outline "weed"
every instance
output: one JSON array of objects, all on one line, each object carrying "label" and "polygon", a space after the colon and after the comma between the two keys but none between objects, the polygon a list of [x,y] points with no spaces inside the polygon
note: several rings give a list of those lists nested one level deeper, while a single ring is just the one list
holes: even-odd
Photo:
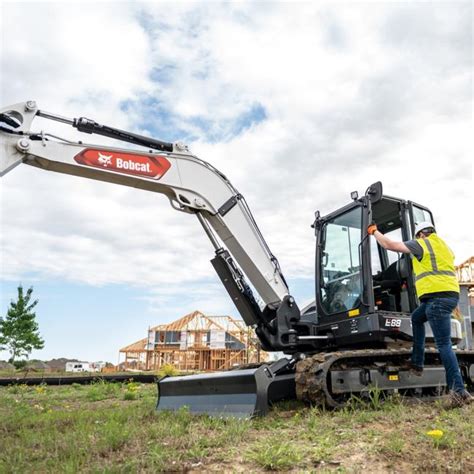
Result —
[{"label": "weed", "polygon": [[116,384],[108,382],[102,380],[98,380],[89,386],[87,390],[87,399],[94,402],[103,400],[115,396],[119,393],[120,387]]},{"label": "weed", "polygon": [[434,447],[438,449],[454,449],[457,443],[456,439],[452,432],[435,429],[436,430],[431,430],[424,433],[425,437],[429,439],[433,444]]},{"label": "weed", "polygon": [[9,385],[7,388],[8,392],[12,394],[17,394],[22,395],[28,392],[30,390],[29,389],[28,385],[24,384],[12,384],[14,385]]},{"label": "weed", "polygon": [[273,411],[280,412],[285,412],[291,410],[301,410],[305,408],[305,406],[302,401],[294,400],[284,400],[277,403],[273,406]]},{"label": "weed", "polygon": [[244,437],[247,432],[251,429],[251,423],[249,420],[245,420],[231,419],[226,426],[225,431],[226,437],[230,440],[234,442],[238,441]]},{"label": "weed", "polygon": [[46,393],[46,385],[43,384],[35,387],[35,392],[38,394],[42,394]]},{"label": "weed", "polygon": [[314,462],[329,461],[337,450],[339,445],[337,437],[334,433],[329,433],[324,436],[315,436],[311,439],[313,446],[310,453],[312,458]]},{"label": "weed", "polygon": [[157,445],[150,448],[148,452],[147,459],[151,468],[152,468],[154,472],[161,472],[168,471],[168,472],[176,470],[176,465],[181,459],[181,454],[169,449],[169,447],[161,445]]},{"label": "weed", "polygon": [[130,432],[128,428],[124,424],[118,423],[115,419],[107,422],[101,427],[99,431],[101,438],[100,444],[102,444],[102,451],[110,450],[115,451],[121,448],[128,440],[130,436]]},{"label": "weed", "polygon": [[204,445],[207,443],[198,442],[187,449],[186,453],[186,457],[195,462],[197,461],[201,461],[207,456],[209,452],[209,448]]},{"label": "weed", "polygon": [[137,394],[134,392],[126,391],[123,396],[123,399],[127,401],[136,400],[137,398]]},{"label": "weed", "polygon": [[291,468],[298,464],[303,458],[303,454],[299,448],[292,443],[275,438],[267,440],[264,442],[260,442],[248,450],[245,456],[247,459],[252,461],[265,469],[274,470],[286,470]]},{"label": "weed", "polygon": [[123,397],[124,400],[136,400],[139,396],[139,394],[140,384],[139,384],[135,382],[129,382],[126,386],[126,390]]},{"label": "weed", "polygon": [[402,454],[405,448],[405,441],[403,437],[399,434],[395,434],[389,438],[382,446],[380,450],[382,452],[389,454],[397,455]]},{"label": "weed", "polygon": [[344,413],[350,418],[353,423],[358,423],[364,425],[372,422],[377,419],[379,414],[377,412],[363,408],[362,407],[356,410],[352,409],[348,410],[344,409]]},{"label": "weed", "polygon": [[376,386],[370,386],[358,395],[352,394],[346,404],[344,409],[353,412],[359,411],[362,409],[368,409],[378,411],[390,409],[399,407],[402,403],[402,400],[398,394],[388,394]]},{"label": "weed", "polygon": [[361,393],[361,395],[366,404],[373,410],[381,410],[385,397],[384,392],[376,386],[370,386],[366,392]]},{"label": "weed", "polygon": [[179,372],[174,365],[170,364],[165,364],[159,369],[158,373],[159,377],[172,376],[177,376]]}]

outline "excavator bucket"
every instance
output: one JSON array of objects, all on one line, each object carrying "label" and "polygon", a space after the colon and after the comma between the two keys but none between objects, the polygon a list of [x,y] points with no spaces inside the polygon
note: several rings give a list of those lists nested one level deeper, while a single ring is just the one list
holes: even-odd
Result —
[{"label": "excavator bucket", "polygon": [[235,370],[206,374],[171,377],[165,377],[158,382],[158,399],[157,410],[177,410],[183,407],[187,407],[191,413],[220,417],[249,418],[255,416],[262,416],[267,413],[271,404],[284,399],[295,399],[295,376],[293,370],[273,371],[271,365],[264,364],[257,368]]}]

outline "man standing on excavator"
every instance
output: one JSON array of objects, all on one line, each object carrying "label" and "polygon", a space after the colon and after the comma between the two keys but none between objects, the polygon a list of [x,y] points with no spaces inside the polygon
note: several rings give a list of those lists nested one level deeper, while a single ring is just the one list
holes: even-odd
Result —
[{"label": "man standing on excavator", "polygon": [[431,222],[423,222],[416,225],[415,230],[415,239],[403,242],[394,241],[377,230],[376,223],[368,226],[368,234],[373,235],[379,244],[385,249],[413,255],[412,261],[417,295],[420,301],[420,305],[411,315],[413,335],[413,346],[411,360],[409,364],[410,371],[415,374],[421,376],[423,371],[425,340],[425,328],[424,324],[427,320],[431,327],[439,354],[445,369],[447,385],[450,395],[451,406],[460,406],[472,402],[474,399],[465,389],[457,359],[451,345],[451,314],[458,304],[459,298],[459,286],[456,276],[454,265],[454,254],[445,242],[436,233],[434,226]]}]

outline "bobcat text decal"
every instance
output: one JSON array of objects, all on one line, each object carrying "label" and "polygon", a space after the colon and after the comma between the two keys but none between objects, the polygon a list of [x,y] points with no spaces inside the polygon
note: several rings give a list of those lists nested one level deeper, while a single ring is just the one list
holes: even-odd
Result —
[{"label": "bobcat text decal", "polygon": [[160,179],[167,171],[172,164],[163,156],[150,156],[143,154],[120,152],[111,151],[111,150],[87,148],[74,157],[76,162],[83,165],[137,176],[141,176],[156,179]]}]

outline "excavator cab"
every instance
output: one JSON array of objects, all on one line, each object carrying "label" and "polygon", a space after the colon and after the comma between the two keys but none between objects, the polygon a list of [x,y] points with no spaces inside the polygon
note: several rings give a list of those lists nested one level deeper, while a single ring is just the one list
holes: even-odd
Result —
[{"label": "excavator cab", "polygon": [[[413,230],[418,222],[427,221],[434,222],[431,212],[425,207],[410,201],[383,195],[381,182],[371,186],[361,199],[353,193],[353,201],[342,208],[323,217],[317,211],[315,224],[316,234],[316,284],[315,313],[312,318],[316,320],[318,335],[329,335],[327,343],[341,348],[370,347],[385,347],[388,341],[410,341],[412,336],[410,314],[419,304],[416,294],[410,255],[385,250],[367,232],[368,224],[375,222],[379,230],[394,240],[405,241],[413,239]],[[461,338],[461,330],[456,321],[453,321],[453,338],[455,342]],[[427,328],[429,338],[432,332]]]},{"label": "excavator cab", "polygon": [[316,273],[316,298],[318,302],[318,314],[327,320],[337,320],[342,316],[351,317],[373,313],[378,310],[410,313],[416,304],[409,256],[388,251],[377,244],[376,240],[368,235],[366,230],[371,221],[376,222],[380,231],[395,240],[404,241],[411,239],[409,204],[403,200],[382,196],[373,202],[366,196],[323,218],[318,218],[317,234]]}]

